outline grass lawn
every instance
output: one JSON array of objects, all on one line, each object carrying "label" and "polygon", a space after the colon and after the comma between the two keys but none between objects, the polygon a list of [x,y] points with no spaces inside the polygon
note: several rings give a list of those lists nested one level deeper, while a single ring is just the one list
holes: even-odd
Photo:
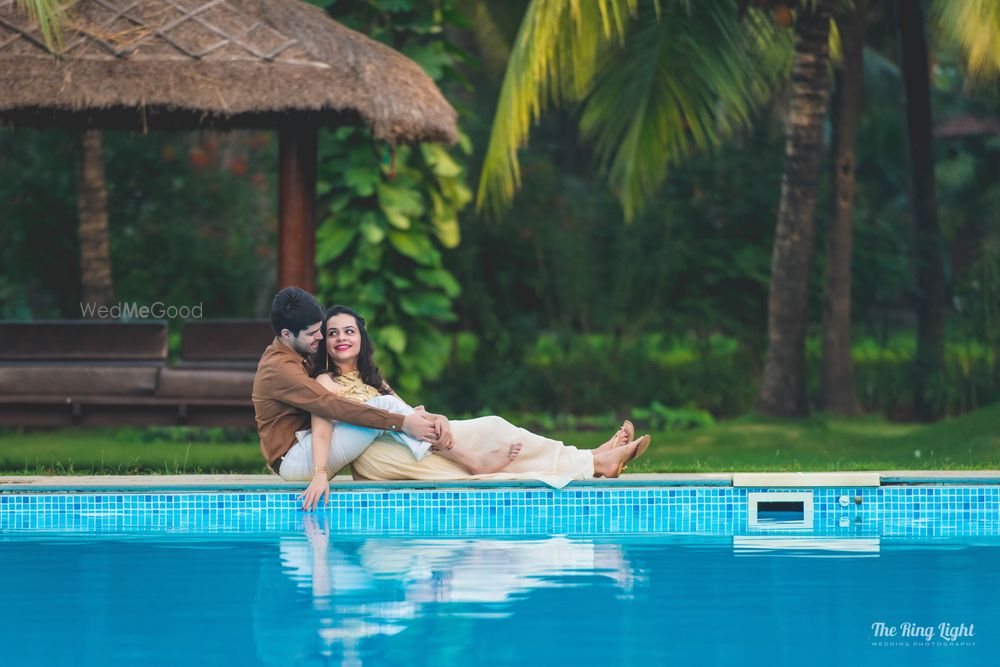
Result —
[{"label": "grass lawn", "polygon": [[[818,471],[897,469],[1000,469],[1000,404],[929,426],[891,423],[876,417],[837,419],[820,416],[800,421],[772,421],[749,416],[694,431],[653,433],[653,444],[645,458],[629,466],[631,472]],[[0,471],[6,474],[252,473],[266,473],[256,441],[224,443],[187,442],[142,442],[122,431],[87,428],[0,433]],[[568,443],[584,447],[596,446],[607,434],[570,432],[551,435]]]}]

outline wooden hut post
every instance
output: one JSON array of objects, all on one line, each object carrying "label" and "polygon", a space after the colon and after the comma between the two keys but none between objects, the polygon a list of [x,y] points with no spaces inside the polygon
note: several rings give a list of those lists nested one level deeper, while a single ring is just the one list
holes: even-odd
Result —
[{"label": "wooden hut post", "polygon": [[278,236],[278,289],[294,285],[314,293],[316,286],[315,247],[316,225],[315,221],[316,199],[318,132],[317,125],[302,114],[294,113],[279,126],[279,213]]}]

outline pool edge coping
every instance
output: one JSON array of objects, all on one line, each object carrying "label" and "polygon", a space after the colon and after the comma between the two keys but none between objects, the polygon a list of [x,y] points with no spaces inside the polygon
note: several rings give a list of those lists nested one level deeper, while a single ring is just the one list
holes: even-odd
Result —
[{"label": "pool edge coping", "polygon": [[[693,487],[773,488],[834,487],[866,487],[912,485],[1000,485],[1000,470],[944,471],[898,471],[885,471],[754,473],[658,473],[625,475],[618,479],[594,479],[573,481],[565,488],[572,490],[609,490],[618,488]],[[21,492],[161,492],[166,493],[197,491],[302,491],[303,482],[286,482],[273,475],[134,475],[125,476],[0,476],[0,493]],[[546,490],[552,488],[542,482],[531,480],[390,481],[383,482],[356,481],[346,476],[338,476],[332,481],[331,490],[337,492],[376,490],[412,490],[509,489]]]}]

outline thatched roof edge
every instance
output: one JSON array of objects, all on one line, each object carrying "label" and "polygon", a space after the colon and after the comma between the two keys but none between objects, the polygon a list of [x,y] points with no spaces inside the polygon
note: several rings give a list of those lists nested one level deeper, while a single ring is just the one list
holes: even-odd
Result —
[{"label": "thatched roof edge", "polygon": [[[295,0],[237,0],[189,2],[184,7],[194,17],[185,17],[172,0],[145,0],[141,8],[109,21],[109,8],[128,9],[124,0],[82,0],[75,6],[77,31],[67,36],[67,54],[59,60],[40,48],[24,16],[15,12],[11,0],[0,0],[0,119],[21,123],[32,117],[77,115],[94,121],[105,112],[158,119],[159,126],[169,126],[172,115],[181,127],[200,117],[213,126],[253,126],[291,112],[308,112],[325,124],[357,119],[370,126],[377,138],[394,143],[421,141],[456,141],[456,114],[431,79],[411,59],[328,18],[323,10]],[[134,26],[138,36],[128,43],[105,35],[122,35],[121,25]],[[157,35],[154,20],[174,26]],[[104,34],[92,27],[101,24]]]}]

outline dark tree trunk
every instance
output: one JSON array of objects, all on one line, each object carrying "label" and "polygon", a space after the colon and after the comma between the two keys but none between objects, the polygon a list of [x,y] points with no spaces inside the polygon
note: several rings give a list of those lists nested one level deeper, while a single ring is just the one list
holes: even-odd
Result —
[{"label": "dark tree trunk", "polygon": [[919,420],[930,421],[939,416],[928,394],[929,384],[942,367],[943,353],[943,313],[945,293],[936,200],[932,138],[932,115],[930,95],[929,65],[923,13],[919,0],[900,0],[898,7],[899,30],[902,53],[903,73],[907,103],[906,108],[911,180],[911,198],[914,234],[917,287],[917,353],[914,390],[914,413]]},{"label": "dark tree trunk", "polygon": [[84,303],[110,306],[114,299],[107,207],[107,191],[102,152],[102,137],[98,130],[86,130],[81,135],[77,176],[77,193],[79,224],[78,230],[81,256],[81,298]]},{"label": "dark tree trunk", "polygon": [[828,99],[828,39],[833,0],[819,0],[799,10],[795,23],[795,54],[791,82],[790,108],[786,124],[785,162],[780,205],[773,251],[768,310],[768,350],[755,408],[762,413],[771,416],[794,417],[807,415],[809,410],[805,374],[805,337],[807,332],[809,279],[815,231],[815,210],[821,158],[823,151],[823,125]]},{"label": "dark tree trunk", "polygon": [[834,141],[833,214],[827,235],[822,367],[822,399],[824,409],[836,415],[853,415],[861,412],[856,397],[853,362],[851,351],[851,271],[853,236],[853,209],[855,185],[855,146],[860,114],[863,51],[866,14],[866,0],[855,0],[855,7],[844,14],[838,23],[843,56],[843,67],[838,76],[834,109]]}]

